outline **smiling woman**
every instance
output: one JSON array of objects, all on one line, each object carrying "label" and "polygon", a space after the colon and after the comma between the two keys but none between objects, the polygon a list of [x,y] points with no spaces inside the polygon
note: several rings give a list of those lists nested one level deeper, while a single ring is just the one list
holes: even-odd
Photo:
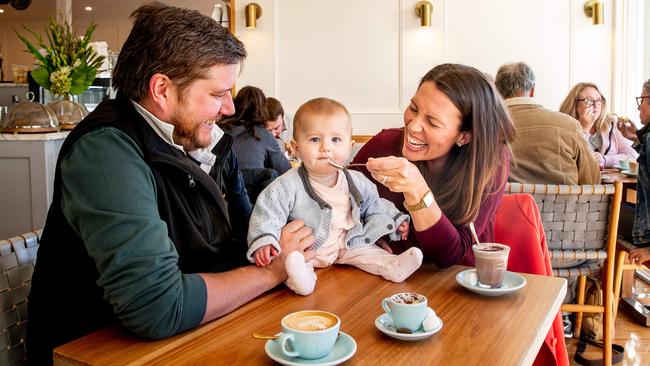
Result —
[{"label": "smiling woman", "polygon": [[425,257],[444,267],[459,263],[472,263],[470,230],[464,225],[474,220],[480,240],[488,242],[493,240],[492,228],[496,209],[500,201],[507,175],[509,156],[508,144],[514,138],[514,129],[493,87],[480,71],[463,65],[445,64],[432,69],[424,76],[416,93],[404,114],[405,128],[383,131],[366,144],[354,159],[355,163],[367,162],[368,174],[380,184],[379,191],[382,196],[411,212],[415,231],[406,246],[417,245],[423,250]]},{"label": "smiling woman", "polygon": [[[365,174],[375,180],[380,196],[409,211],[413,228],[408,239],[391,248],[398,252],[414,246],[421,249],[425,260],[433,261],[438,267],[447,267],[456,264],[474,266],[474,258],[471,248],[473,240],[467,224],[474,222],[480,242],[495,242],[494,226],[503,196],[508,172],[511,142],[515,136],[514,128],[498,94],[482,72],[474,68],[457,64],[443,64],[434,68],[423,77],[416,93],[404,114],[404,128],[384,130],[367,143],[355,157],[354,164],[367,162]],[[558,333],[552,327],[534,363],[544,365],[569,365],[565,342],[558,342]],[[509,263],[516,263],[522,272],[546,275],[538,269],[546,269],[546,262],[540,258],[531,258],[522,243],[511,243]]]}]

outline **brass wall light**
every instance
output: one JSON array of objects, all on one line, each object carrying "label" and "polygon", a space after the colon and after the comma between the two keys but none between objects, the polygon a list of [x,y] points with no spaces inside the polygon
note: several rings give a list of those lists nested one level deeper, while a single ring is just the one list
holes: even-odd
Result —
[{"label": "brass wall light", "polygon": [[253,29],[251,28],[256,28],[256,20],[262,15],[262,10],[259,4],[255,3],[248,3],[245,7],[246,24],[246,28]]},{"label": "brass wall light", "polygon": [[416,4],[415,12],[418,17],[420,17],[420,25],[424,27],[431,27],[431,17],[433,6],[429,1],[424,0],[420,1]]},{"label": "brass wall light", "polygon": [[601,1],[595,0],[590,0],[585,3],[584,7],[584,11],[586,15],[592,19],[593,25],[600,25],[604,24],[604,5]]}]

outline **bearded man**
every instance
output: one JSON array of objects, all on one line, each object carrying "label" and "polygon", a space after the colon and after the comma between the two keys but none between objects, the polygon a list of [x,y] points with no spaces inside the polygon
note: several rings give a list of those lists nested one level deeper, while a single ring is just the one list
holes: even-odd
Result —
[{"label": "bearded man", "polygon": [[54,347],[116,322],[138,336],[153,339],[168,337],[224,315],[286,280],[284,260],[291,251],[303,251],[314,242],[310,229],[301,222],[291,222],[283,229],[281,237],[282,254],[266,267],[246,266],[244,235],[250,208],[231,147],[232,142],[213,122],[234,112],[231,90],[234,86],[238,64],[246,57],[243,44],[213,20],[196,11],[152,3],[138,8],[132,15],[134,26],[120,53],[113,75],[113,84],[118,92],[116,99],[104,101],[71,132],[61,149],[56,167],[53,199],[42,235],[28,302],[28,363],[36,365],[51,365]]}]

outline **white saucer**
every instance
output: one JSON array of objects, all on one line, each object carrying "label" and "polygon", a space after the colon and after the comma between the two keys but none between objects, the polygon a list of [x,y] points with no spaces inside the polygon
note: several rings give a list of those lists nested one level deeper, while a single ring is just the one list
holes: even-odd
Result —
[{"label": "white saucer", "polygon": [[431,336],[441,330],[443,326],[443,322],[440,318],[436,316],[437,323],[435,328],[430,331],[426,332],[421,329],[414,332],[412,334],[398,333],[393,325],[393,320],[387,313],[383,313],[376,318],[375,323],[376,328],[380,330],[383,333],[393,338],[406,341],[415,341],[430,337]]},{"label": "white saucer", "polygon": [[347,334],[341,331],[340,335],[330,353],[326,356],[322,358],[313,360],[302,359],[297,357],[290,357],[285,355],[281,350],[278,343],[274,340],[267,341],[265,347],[265,351],[268,356],[275,361],[283,365],[296,366],[308,365],[329,366],[337,365],[351,358],[355,353],[357,349],[357,345],[354,339]]},{"label": "white saucer", "polygon": [[456,281],[462,286],[474,292],[488,296],[499,296],[511,293],[523,288],[526,284],[526,280],[524,277],[517,273],[506,271],[504,276],[503,285],[499,288],[494,288],[494,289],[479,287],[478,284],[478,279],[476,273],[476,269],[470,269],[459,272],[456,276]]},{"label": "white saucer", "polygon": [[629,177],[637,177],[638,175],[638,171],[637,173],[633,173],[629,170],[622,170],[621,173],[622,173]]}]

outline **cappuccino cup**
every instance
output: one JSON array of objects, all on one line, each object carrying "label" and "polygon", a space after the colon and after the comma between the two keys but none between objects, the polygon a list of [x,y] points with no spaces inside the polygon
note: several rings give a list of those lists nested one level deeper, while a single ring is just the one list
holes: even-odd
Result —
[{"label": "cappuccino cup", "polygon": [[398,293],[383,299],[381,304],[383,309],[393,319],[393,324],[397,329],[406,328],[413,332],[417,331],[422,327],[422,323],[427,315],[427,298],[423,295],[415,293],[406,292],[404,293]]},{"label": "cappuccino cup", "polygon": [[310,360],[317,359],[327,356],[333,347],[337,339],[340,327],[340,319],[335,315],[326,311],[314,310],[306,310],[288,314],[281,321],[283,332],[277,341],[280,349],[286,356],[293,357],[297,357]]},{"label": "cappuccino cup", "polygon": [[473,251],[475,259],[475,264],[479,287],[488,288],[501,288],[504,276],[507,268],[508,258],[510,247],[502,244],[492,243],[483,243],[473,245]]},{"label": "cappuccino cup", "polygon": [[630,172],[634,174],[638,174],[639,163],[636,161],[630,161],[629,164],[629,168]]}]

